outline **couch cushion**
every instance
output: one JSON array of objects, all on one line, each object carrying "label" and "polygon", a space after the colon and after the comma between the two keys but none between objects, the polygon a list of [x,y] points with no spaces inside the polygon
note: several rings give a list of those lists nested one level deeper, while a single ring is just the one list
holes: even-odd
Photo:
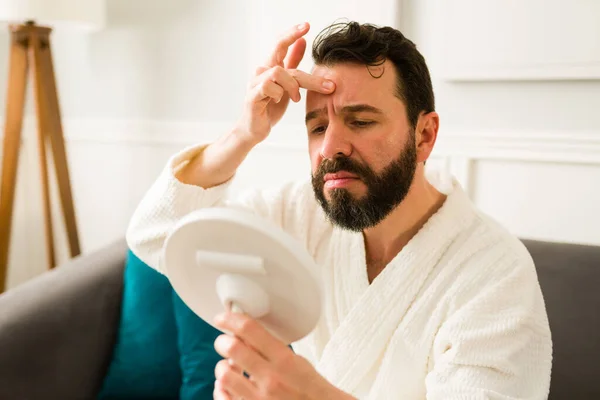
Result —
[{"label": "couch cushion", "polygon": [[598,287],[600,280],[600,247],[523,240],[535,262],[542,291],[545,299],[554,346],[552,378],[549,400],[579,400],[600,399],[600,366],[598,359],[600,352],[600,341],[598,337],[600,330],[600,291]]},{"label": "couch cushion", "polygon": [[124,285],[120,324],[112,360],[100,394],[98,399],[178,399],[181,377],[177,344],[177,331],[173,310],[171,285],[165,276],[150,268],[130,251],[128,251],[124,275]]},{"label": "couch cushion", "polygon": [[220,332],[197,316],[176,294],[167,278],[150,267],[129,251],[124,276],[124,289],[120,325],[111,363],[99,399],[167,399],[193,400],[212,399],[215,379],[214,370],[216,364],[221,358],[214,348],[214,341]]}]

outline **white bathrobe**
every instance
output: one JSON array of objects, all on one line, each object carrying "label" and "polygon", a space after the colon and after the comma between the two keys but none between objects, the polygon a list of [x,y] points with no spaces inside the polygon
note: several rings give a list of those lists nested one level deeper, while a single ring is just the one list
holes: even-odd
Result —
[{"label": "white bathrobe", "polygon": [[476,209],[455,180],[429,175],[430,182],[448,196],[443,206],[389,264],[372,283],[368,282],[363,235],[334,227],[328,222],[315,199],[309,182],[288,183],[277,189],[250,193],[242,197],[230,196],[227,189],[230,182],[207,190],[199,187],[183,184],[174,177],[174,172],[203,147],[195,146],[174,155],[134,213],[127,234],[128,245],[140,259],[163,273],[161,251],[164,240],[179,219],[198,208],[216,206],[240,207],[256,213],[280,226],[302,243],[317,262],[325,287],[323,316],[311,335],[292,345],[295,351],[310,360],[320,373],[333,384],[360,399],[457,399],[547,399],[552,358],[552,342],[544,303],[532,259],[522,244],[495,222]]}]

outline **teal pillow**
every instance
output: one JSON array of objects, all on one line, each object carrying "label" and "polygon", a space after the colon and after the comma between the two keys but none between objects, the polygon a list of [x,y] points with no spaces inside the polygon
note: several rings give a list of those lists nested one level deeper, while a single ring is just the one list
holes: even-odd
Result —
[{"label": "teal pillow", "polygon": [[172,299],[173,290],[167,278],[144,263],[130,251],[128,251],[124,273],[124,285],[119,328],[111,362],[100,392],[98,399],[178,399],[182,378],[179,362],[178,338]]},{"label": "teal pillow", "polygon": [[214,350],[214,342],[221,332],[200,318],[185,304],[173,290],[173,301],[175,317],[178,331],[178,345],[180,357],[180,366],[182,373],[182,384],[180,390],[180,400],[205,400],[213,399],[213,394],[215,378],[214,372],[217,362],[223,358]]}]

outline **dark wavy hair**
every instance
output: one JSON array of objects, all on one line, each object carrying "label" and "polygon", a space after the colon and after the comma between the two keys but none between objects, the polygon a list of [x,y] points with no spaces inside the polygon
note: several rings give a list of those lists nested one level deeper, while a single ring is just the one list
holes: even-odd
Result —
[{"label": "dark wavy hair", "polygon": [[386,60],[390,60],[395,67],[397,74],[396,96],[404,102],[407,109],[409,123],[415,128],[419,115],[423,112],[427,113],[435,110],[435,100],[429,71],[424,58],[413,42],[408,39],[399,31],[390,27],[381,27],[371,24],[360,24],[356,21],[346,23],[336,23],[322,30],[317,36],[313,44],[312,57],[315,65],[331,66],[341,63],[352,63],[361,64],[369,67],[382,65]]}]

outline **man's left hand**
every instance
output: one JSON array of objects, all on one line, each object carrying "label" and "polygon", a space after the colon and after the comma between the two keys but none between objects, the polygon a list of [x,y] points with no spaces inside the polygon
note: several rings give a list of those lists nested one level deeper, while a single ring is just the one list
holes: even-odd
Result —
[{"label": "man's left hand", "polygon": [[[216,378],[214,395],[215,399],[232,400],[243,398],[244,400],[271,399],[350,399],[351,397],[338,389],[321,376],[306,359],[296,354],[287,346],[268,332],[260,323],[241,313],[226,313],[218,316],[214,322],[218,328],[233,335],[222,334],[215,340],[215,349],[224,359],[219,362],[215,369]],[[244,376],[244,371],[249,377]]]}]

